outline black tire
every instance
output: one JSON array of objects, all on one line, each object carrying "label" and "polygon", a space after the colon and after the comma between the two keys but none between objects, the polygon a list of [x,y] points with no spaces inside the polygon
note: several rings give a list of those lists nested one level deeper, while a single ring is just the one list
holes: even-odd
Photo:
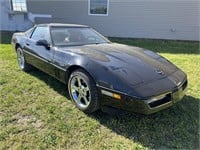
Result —
[{"label": "black tire", "polygon": [[69,93],[72,100],[75,104],[77,108],[86,113],[91,113],[99,109],[99,98],[96,85],[95,84],[95,83],[89,74],[82,69],[78,69],[71,73],[70,78],[69,76],[68,87]]},{"label": "black tire", "polygon": [[24,53],[21,47],[19,45],[16,49],[17,55],[18,64],[20,69],[24,71],[30,71],[32,68],[32,66],[26,62],[24,55]]}]

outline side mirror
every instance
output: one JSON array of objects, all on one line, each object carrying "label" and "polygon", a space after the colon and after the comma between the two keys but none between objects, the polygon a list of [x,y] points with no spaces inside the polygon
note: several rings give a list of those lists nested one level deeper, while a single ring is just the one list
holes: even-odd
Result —
[{"label": "side mirror", "polygon": [[36,43],[36,45],[40,46],[44,46],[45,48],[49,50],[50,48],[50,44],[46,41],[48,40],[38,40]]}]

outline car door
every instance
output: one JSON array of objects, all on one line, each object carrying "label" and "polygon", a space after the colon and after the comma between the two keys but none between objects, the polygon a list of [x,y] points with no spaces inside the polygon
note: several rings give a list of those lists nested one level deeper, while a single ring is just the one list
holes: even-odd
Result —
[{"label": "car door", "polygon": [[27,62],[38,68],[43,71],[49,74],[54,75],[54,70],[52,65],[51,65],[54,51],[51,47],[47,48],[46,47],[41,45],[37,45],[37,42],[40,40],[46,40],[51,46],[51,41],[50,36],[49,27],[45,26],[37,26],[30,37],[26,39],[24,49],[26,59],[27,57]]}]

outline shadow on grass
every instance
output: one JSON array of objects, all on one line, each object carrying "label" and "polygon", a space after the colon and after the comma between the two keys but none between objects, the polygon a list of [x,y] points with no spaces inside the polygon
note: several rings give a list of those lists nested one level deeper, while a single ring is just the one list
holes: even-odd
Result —
[{"label": "shadow on grass", "polygon": [[[157,113],[148,116],[137,114],[131,113],[127,113],[123,115],[118,115],[112,116],[102,112],[103,111],[98,111],[95,113],[88,116],[98,121],[102,125],[107,127],[116,133],[136,142],[140,143],[142,145],[151,149],[159,149],[168,148],[172,149],[176,148],[181,149],[198,149],[199,147],[199,104],[200,100],[191,96],[186,95],[183,100],[172,107]],[[36,70],[29,73],[29,74],[34,76],[43,81],[49,86],[62,95],[68,97],[66,98],[70,100],[69,95],[66,91],[66,86],[55,79],[44,73],[38,70]]]},{"label": "shadow on grass", "polygon": [[36,68],[33,68],[33,70],[27,73],[36,77],[40,80],[45,82],[48,86],[54,89],[55,91],[64,96],[68,99],[70,99],[70,98],[69,94],[67,90],[68,90],[66,85],[62,83],[56,79],[45,73],[41,71]]},{"label": "shadow on grass", "polygon": [[101,112],[96,113],[93,117],[99,121],[103,125],[109,128],[118,134],[137,142],[141,143],[142,145],[151,149],[175,149],[173,148],[180,149],[198,149],[199,147],[199,104],[200,100],[190,96],[185,96],[183,100],[172,107],[157,113],[148,116],[137,114],[129,113],[124,115],[118,116],[108,116]]}]

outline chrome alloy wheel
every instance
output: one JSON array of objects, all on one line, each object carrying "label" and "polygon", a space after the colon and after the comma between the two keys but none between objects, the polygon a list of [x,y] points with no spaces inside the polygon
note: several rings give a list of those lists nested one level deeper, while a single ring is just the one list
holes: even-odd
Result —
[{"label": "chrome alloy wheel", "polygon": [[24,55],[22,49],[21,48],[17,48],[17,55],[18,63],[19,67],[23,70],[25,65]]},{"label": "chrome alloy wheel", "polygon": [[83,109],[88,107],[91,101],[91,95],[89,87],[87,82],[80,76],[73,76],[71,80],[70,85],[71,95],[74,101],[79,107]]}]

